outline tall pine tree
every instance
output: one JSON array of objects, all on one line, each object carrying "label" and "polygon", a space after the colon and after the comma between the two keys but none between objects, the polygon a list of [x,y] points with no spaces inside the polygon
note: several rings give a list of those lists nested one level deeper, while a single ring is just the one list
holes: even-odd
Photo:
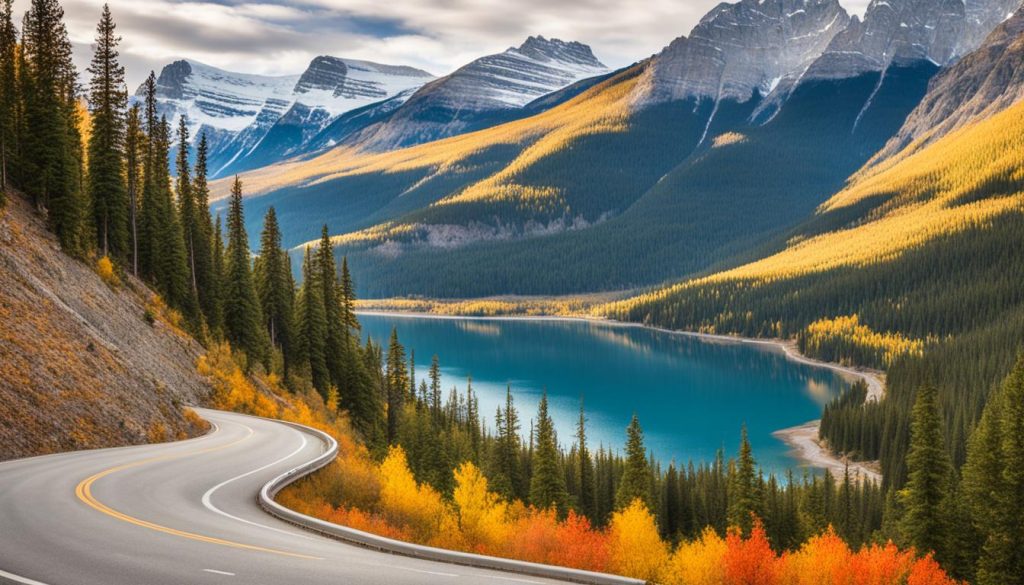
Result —
[{"label": "tall pine tree", "polygon": [[249,359],[249,365],[259,362],[266,363],[267,351],[261,311],[253,280],[250,261],[250,250],[244,222],[242,185],[240,179],[236,177],[232,187],[227,220],[228,228],[228,242],[225,261],[225,269],[223,293],[224,324],[226,336],[234,347],[245,352]]},{"label": "tall pine tree", "polygon": [[3,201],[4,193],[13,177],[17,176],[18,130],[21,99],[17,75],[18,41],[16,28],[13,21],[13,0],[1,0],[0,5],[0,205]]},{"label": "tall pine tree", "polygon": [[950,466],[946,444],[942,429],[943,425],[935,385],[926,384],[918,390],[912,412],[910,444],[907,460],[908,481],[901,494],[904,513],[901,523],[901,531],[908,544],[923,553],[934,551],[941,552],[945,541],[946,527],[941,511],[943,500],[948,491],[946,483],[950,474]]},{"label": "tall pine tree", "polygon": [[88,71],[92,75],[89,98],[92,117],[92,129],[88,147],[89,191],[95,235],[100,254],[123,260],[129,258],[128,205],[125,181],[124,154],[123,146],[125,138],[125,110],[127,103],[124,67],[119,63],[117,47],[120,41],[109,7],[105,3],[98,26],[93,58]]},{"label": "tall pine tree", "polygon": [[143,168],[146,145],[148,140],[144,133],[140,107],[136,104],[128,111],[126,124],[124,146],[125,150],[124,154],[126,189],[126,195],[128,202],[128,221],[130,242],[128,251],[132,274],[138,277],[139,273],[139,228],[143,179]]},{"label": "tall pine tree", "polygon": [[205,131],[200,136],[196,154],[196,160],[191,191],[194,203],[194,219],[192,223],[192,266],[198,293],[198,301],[202,312],[210,329],[216,331],[221,325],[221,317],[215,292],[214,271],[213,228],[210,215],[209,202],[209,188],[207,180],[208,166],[207,167],[208,147]]},{"label": "tall pine tree", "polygon": [[25,119],[24,152],[22,158],[24,187],[38,207],[47,209],[49,222],[64,249],[76,253],[82,253],[87,240],[83,230],[85,199],[81,190],[81,136],[78,128],[77,75],[72,60],[72,47],[63,21],[64,13],[57,0],[32,0],[24,19],[23,32],[22,87]]},{"label": "tall pine tree", "polygon": [[757,516],[763,519],[763,502],[759,487],[759,479],[745,424],[741,430],[741,440],[740,449],[734,472],[731,478],[729,489],[728,521],[730,526],[740,527],[744,535],[749,535],[753,522],[753,516]]},{"label": "tall pine tree", "polygon": [[578,460],[576,472],[576,479],[579,491],[579,496],[577,504],[580,512],[591,519],[596,516],[595,500],[596,496],[593,462],[587,445],[586,418],[582,398],[581,400],[576,436]]},{"label": "tall pine tree", "polygon": [[274,207],[270,207],[265,216],[260,242],[260,252],[255,262],[254,273],[257,292],[260,302],[265,325],[271,344],[282,351],[284,362],[284,372],[288,371],[292,348],[292,320],[294,309],[294,291],[288,254],[281,248],[281,234]]},{"label": "tall pine tree", "polygon": [[560,514],[565,512],[567,495],[564,476],[560,466],[558,445],[553,421],[548,412],[548,398],[545,390],[539,403],[537,419],[534,431],[534,448],[532,454],[532,474],[530,484],[530,502],[539,509],[554,509]]},{"label": "tall pine tree", "polygon": [[625,468],[616,495],[616,506],[621,509],[628,506],[636,499],[641,500],[649,509],[653,509],[653,496],[650,490],[652,472],[649,466],[643,438],[643,432],[637,416],[634,414],[627,429],[626,457]]},{"label": "tall pine tree", "polygon": [[295,303],[295,360],[297,365],[310,376],[314,387],[326,398],[330,385],[330,376],[326,363],[325,348],[327,324],[323,306],[322,289],[319,282],[320,274],[315,264],[316,258],[307,246],[304,251],[302,270],[303,281]]}]

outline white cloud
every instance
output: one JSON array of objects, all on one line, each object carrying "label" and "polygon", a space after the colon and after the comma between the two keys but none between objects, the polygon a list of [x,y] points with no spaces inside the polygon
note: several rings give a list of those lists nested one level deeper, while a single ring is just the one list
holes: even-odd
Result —
[{"label": "white cloud", "polygon": [[[687,33],[717,0],[529,0],[108,0],[123,41],[121,50],[132,88],[144,78],[150,68],[158,68],[176,58],[187,57],[230,70],[269,74],[299,73],[314,56],[326,54],[420,67],[441,75],[475,58],[520,44],[527,36],[536,34],[588,43],[600,59],[612,67],[624,66],[657,52],[674,38]],[[103,0],[62,0],[70,33],[81,62],[86,60]],[[862,12],[867,0],[852,1],[853,12]],[[15,0],[16,10],[26,8],[30,0]]]}]

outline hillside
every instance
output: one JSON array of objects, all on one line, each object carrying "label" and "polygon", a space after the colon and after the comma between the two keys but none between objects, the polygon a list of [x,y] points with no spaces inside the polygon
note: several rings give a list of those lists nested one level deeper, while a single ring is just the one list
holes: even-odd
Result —
[{"label": "hillside", "polygon": [[909,411],[917,386],[926,378],[938,385],[946,412],[953,462],[962,463],[966,455],[966,439],[978,418],[990,390],[1008,373],[1024,336],[1024,298],[1019,285],[1024,246],[1024,101],[991,116],[979,115],[943,137],[926,144],[912,143],[898,154],[855,175],[848,186],[819,207],[813,216],[788,233],[779,251],[728,270],[692,279],[602,308],[604,315],[671,328],[758,336],[797,337],[803,350],[820,358],[888,368],[889,398],[876,408],[851,411],[844,435],[830,436],[837,447],[870,459],[881,457],[888,481],[902,483]]},{"label": "hillside", "polygon": [[202,347],[158,317],[150,325],[145,318],[147,312],[158,316],[162,310],[146,287],[129,276],[121,286],[110,287],[90,267],[62,253],[55,237],[46,230],[45,222],[20,195],[10,194],[0,214],[0,428],[0,460],[77,449],[107,447],[184,438],[202,432],[201,422],[187,414],[183,406],[202,403],[210,389],[194,368]]}]

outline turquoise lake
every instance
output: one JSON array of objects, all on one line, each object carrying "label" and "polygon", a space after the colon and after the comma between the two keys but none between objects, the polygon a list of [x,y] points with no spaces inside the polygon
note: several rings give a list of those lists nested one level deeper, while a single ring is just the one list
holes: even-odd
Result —
[{"label": "turquoise lake", "polygon": [[362,314],[363,333],[386,345],[393,326],[405,348],[415,350],[417,381],[426,378],[432,355],[439,356],[446,395],[454,385],[464,392],[469,375],[479,397],[480,409],[491,429],[495,409],[504,399],[506,385],[510,386],[527,433],[542,392],[546,389],[561,444],[571,445],[581,397],[585,403],[591,449],[603,445],[620,451],[624,443],[625,429],[633,413],[638,414],[648,446],[662,462],[711,461],[719,447],[734,455],[738,447],[741,425],[746,424],[757,461],[766,471],[781,472],[799,463],[788,454],[789,448],[771,433],[820,417],[824,404],[851,383],[842,373],[789,360],[781,349],[770,345],[708,340],[649,329],[596,322],[562,320],[433,318],[399,315]]}]

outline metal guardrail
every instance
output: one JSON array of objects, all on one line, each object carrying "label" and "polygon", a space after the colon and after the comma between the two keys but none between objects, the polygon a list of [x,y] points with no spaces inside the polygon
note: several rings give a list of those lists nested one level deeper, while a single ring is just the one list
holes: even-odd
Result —
[{"label": "metal guardrail", "polygon": [[508,572],[523,575],[593,585],[643,585],[643,581],[607,574],[455,551],[419,545],[387,538],[324,521],[296,512],[277,503],[274,498],[281,490],[296,481],[324,467],[334,460],[339,449],[336,441],[326,433],[303,425],[282,421],[274,421],[283,423],[315,436],[327,445],[327,450],[318,457],[278,476],[264,485],[258,495],[258,503],[268,513],[280,519],[306,529],[347,543],[388,553],[433,561],[478,568]]}]

